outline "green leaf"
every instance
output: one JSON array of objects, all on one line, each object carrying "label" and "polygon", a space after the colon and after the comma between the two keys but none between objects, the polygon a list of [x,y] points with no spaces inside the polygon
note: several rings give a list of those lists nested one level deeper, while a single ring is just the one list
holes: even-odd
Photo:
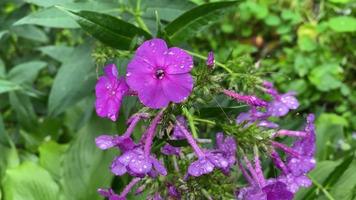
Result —
[{"label": "green leaf", "polygon": [[77,47],[67,61],[64,62],[58,72],[54,80],[52,88],[49,95],[48,108],[49,114],[54,116],[59,114],[69,107],[73,105],[88,95],[92,93],[94,86],[96,78],[95,69],[91,56],[91,50],[89,45],[85,45]]},{"label": "green leaf", "polygon": [[332,63],[327,63],[320,66],[316,67],[312,70],[308,76],[308,77],[312,84],[316,86],[320,91],[327,91],[338,88],[342,85],[340,78],[339,78],[343,71],[341,67],[336,63],[330,62]]},{"label": "green leaf", "polygon": [[17,151],[15,147],[14,146],[10,147],[0,144],[0,150],[1,154],[0,161],[0,173],[1,181],[4,176],[7,168],[11,168],[19,165],[19,159]]},{"label": "green leaf", "polygon": [[24,0],[28,3],[31,3],[36,5],[44,7],[48,7],[56,5],[61,5],[67,3],[73,2],[73,0],[44,0],[46,1],[42,0]]},{"label": "green leaf", "polygon": [[4,63],[2,59],[0,57],[0,78],[5,78],[6,74],[6,68]]},{"label": "green leaf", "polygon": [[334,199],[352,200],[356,197],[355,196],[354,190],[356,186],[356,159],[353,159],[352,163],[348,166],[347,170],[340,176],[339,174],[338,176],[338,180],[334,182],[333,186],[330,186],[331,190],[330,193],[336,198]]},{"label": "green leaf", "polygon": [[42,52],[44,54],[58,61],[63,63],[67,61],[71,56],[74,50],[74,48],[72,47],[60,45],[55,45],[51,46],[46,46],[38,48],[38,50]]},{"label": "green leaf", "polygon": [[9,32],[6,30],[4,31],[0,31],[0,40],[1,40],[3,36],[7,34]]},{"label": "green leaf", "polygon": [[335,31],[338,32],[352,32],[356,31],[356,19],[355,17],[345,16],[337,16],[339,17],[334,17],[330,19],[329,19],[328,23],[330,28]]},{"label": "green leaf", "polygon": [[334,3],[336,3],[345,4],[351,2],[351,0],[327,0]]},{"label": "green leaf", "polygon": [[115,131],[115,124],[111,123],[107,120],[100,119],[95,117],[84,127],[79,131],[76,138],[72,141],[68,150],[63,158],[63,164],[61,168],[61,188],[63,188],[63,199],[88,200],[86,199],[94,200],[101,199],[95,190],[100,187],[109,187],[113,176],[110,171],[109,167],[115,153],[114,151],[102,151],[95,146],[95,137],[102,133],[110,133]]},{"label": "green leaf", "polygon": [[11,91],[19,90],[22,89],[20,86],[12,82],[5,80],[0,79],[0,94],[3,93]]},{"label": "green leaf", "polygon": [[317,48],[317,44],[313,39],[308,36],[302,36],[298,38],[298,44],[299,48],[303,51],[310,52],[316,49]]},{"label": "green leaf", "polygon": [[10,92],[9,96],[11,107],[15,110],[18,121],[26,130],[32,130],[37,127],[36,126],[37,122],[37,117],[32,104],[28,96],[23,94],[19,92]]},{"label": "green leaf", "polygon": [[132,41],[135,37],[140,36],[147,38],[151,37],[149,33],[129,23],[110,15],[95,12],[87,11],[82,11],[78,12],[70,11],[74,16],[74,18],[82,28],[85,31],[103,43],[115,48],[120,49],[126,50],[130,49]]},{"label": "green leaf", "polygon": [[220,2],[204,4],[196,7],[188,11],[181,15],[166,26],[165,30],[167,34],[170,38],[172,43],[178,43],[186,40],[200,30],[205,26],[210,24],[212,21],[216,20],[218,16],[221,16],[222,12],[227,8],[231,7],[237,3],[237,1],[226,1],[224,2]]},{"label": "green leaf", "polygon": [[79,28],[78,24],[74,21],[71,17],[61,10],[55,7],[49,7],[51,8],[46,8],[37,12],[32,13],[29,15],[25,17],[14,23],[15,27],[17,25],[31,24],[43,26],[47,27],[60,28]]},{"label": "green leaf", "polygon": [[26,83],[32,83],[36,78],[41,69],[42,69],[47,66],[47,62],[33,60],[33,61],[28,62],[17,65],[10,70],[8,74],[8,79],[15,83],[21,84]]},{"label": "green leaf", "polygon": [[59,192],[59,188],[50,175],[46,170],[33,163],[26,162],[15,168],[8,169],[4,178],[3,183],[4,194],[6,200],[54,200],[58,199]]},{"label": "green leaf", "polygon": [[48,42],[49,39],[44,31],[37,27],[32,25],[23,25],[21,26],[14,26],[12,29],[13,32],[18,36],[23,38],[32,40],[45,43]]},{"label": "green leaf", "polygon": [[56,180],[60,180],[60,171],[64,153],[65,153],[68,147],[68,145],[59,144],[53,141],[48,141],[50,142],[43,143],[39,148],[39,162],[41,166],[51,173],[52,177]]},{"label": "green leaf", "polygon": [[316,137],[317,145],[317,157],[320,161],[326,158],[328,153],[328,148],[329,148],[333,147],[331,146],[337,139],[341,139],[343,136],[343,131],[344,127],[348,126],[348,123],[346,119],[338,115],[331,113],[323,113],[317,118],[316,123],[316,133],[317,139]]},{"label": "green leaf", "polygon": [[155,20],[155,15],[154,13],[156,10],[160,18],[161,19],[165,21],[171,21],[175,18],[180,15],[185,11],[194,7],[195,4],[192,3],[188,1],[174,0],[151,0],[149,1],[142,1],[143,5],[142,5],[144,12],[143,18],[148,18],[154,20]]},{"label": "green leaf", "polygon": [[270,14],[270,16],[269,14],[265,20],[265,23],[270,26],[278,26],[281,22],[280,18],[276,15]]}]

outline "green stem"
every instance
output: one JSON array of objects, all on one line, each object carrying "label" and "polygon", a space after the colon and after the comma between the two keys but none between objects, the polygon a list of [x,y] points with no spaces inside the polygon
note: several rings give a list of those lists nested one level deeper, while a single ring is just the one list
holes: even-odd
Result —
[{"label": "green stem", "polygon": [[215,125],[217,124],[213,121],[205,119],[198,118],[194,117],[194,120],[200,122],[207,123],[208,124]]},{"label": "green stem", "polygon": [[329,192],[316,180],[310,175],[307,176],[310,178],[314,185],[315,185],[324,193],[327,198],[327,199],[331,200],[335,200]]},{"label": "green stem", "polygon": [[196,128],[194,123],[194,119],[192,115],[189,113],[188,109],[184,107],[183,110],[183,112],[187,119],[191,130],[192,134],[194,138],[198,138],[198,136]]},{"label": "green stem", "polygon": [[146,24],[144,22],[141,17],[141,10],[140,6],[141,4],[141,0],[138,0],[136,5],[136,9],[134,14],[136,22],[138,23],[139,27],[146,31],[147,32],[151,34],[151,33],[148,28]]},{"label": "green stem", "polygon": [[[215,61],[215,64],[220,67],[227,71],[228,73],[233,74],[235,73],[225,65],[217,61]],[[185,50],[187,52],[193,56],[199,58],[203,60],[206,60],[207,58],[207,57],[197,53],[191,51]]]}]

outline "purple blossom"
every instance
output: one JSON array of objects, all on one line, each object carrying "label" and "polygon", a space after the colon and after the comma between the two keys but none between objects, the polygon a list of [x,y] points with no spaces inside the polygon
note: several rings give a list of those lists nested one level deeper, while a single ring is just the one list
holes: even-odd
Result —
[{"label": "purple blossom", "polygon": [[95,91],[96,97],[95,106],[98,116],[102,117],[106,117],[112,120],[112,121],[116,121],[118,116],[122,100],[124,96],[128,91],[129,89],[125,81],[124,77],[119,77],[117,69],[114,64],[109,64],[104,69],[104,76],[100,76],[96,84]]},{"label": "purple blossom", "polygon": [[248,126],[252,124],[252,123],[256,123],[257,125],[257,126],[269,128],[277,128],[279,127],[278,124],[268,121],[267,118],[269,117],[268,113],[266,113],[259,111],[254,107],[252,107],[249,111],[244,113],[240,113],[236,119],[236,123],[239,124],[246,123],[246,126]]},{"label": "purple blossom", "polygon": [[211,50],[208,54],[207,61],[206,59],[206,64],[210,69],[214,67],[215,63],[214,54]]},{"label": "purple blossom", "polygon": [[299,103],[297,99],[295,97],[296,94],[293,92],[289,92],[281,95],[276,92],[268,92],[273,96],[274,100],[268,104],[267,109],[267,113],[268,113],[272,116],[280,117],[286,115],[289,111],[290,110],[294,110],[298,108],[299,107]]},{"label": "purple blossom", "polygon": [[220,132],[216,134],[216,140],[217,150],[221,152],[224,158],[228,161],[228,166],[222,170],[226,174],[228,173],[230,168],[235,164],[236,160],[236,150],[237,146],[235,141],[233,137],[229,136],[224,139],[224,137],[223,133]]},{"label": "purple blossom", "polygon": [[[184,134],[177,124],[174,126],[173,135],[172,134],[173,139],[175,139],[180,140],[185,139],[185,135]],[[186,119],[183,116],[180,116],[176,117],[176,119],[186,130],[188,126]]]},{"label": "purple blossom", "polygon": [[183,50],[176,47],[168,48],[164,40],[156,38],[144,42],[137,50],[133,59],[128,63],[126,78],[128,84],[132,90],[137,91],[140,101],[146,106],[156,109],[166,107],[171,102],[178,103],[184,101],[190,94],[193,88],[193,78],[189,73],[193,67],[193,58]]},{"label": "purple blossom", "polygon": [[166,155],[174,155],[179,156],[181,152],[181,151],[180,147],[175,147],[169,144],[165,144],[161,149],[161,152]]},{"label": "purple blossom", "polygon": [[250,175],[244,168],[239,161],[239,166],[243,174],[249,182],[249,186],[241,189],[237,192],[236,197],[237,199],[246,200],[289,200],[293,199],[293,192],[289,191],[286,184],[280,181],[277,181],[273,179],[266,180],[264,179],[258,156],[255,150],[255,167],[253,167],[249,160],[244,156],[245,162]]},{"label": "purple blossom", "polygon": [[165,176],[168,173],[162,163],[153,156],[148,156],[150,157],[145,156],[143,151],[141,148],[137,148],[126,152],[114,160],[111,166],[111,171],[116,175],[121,176],[126,173],[128,173],[133,176],[138,177],[143,177],[147,175],[154,177],[158,174],[157,173]]},{"label": "purple blossom", "polygon": [[177,125],[180,129],[184,135],[188,142],[192,147],[198,159],[190,164],[188,168],[188,173],[189,175],[197,177],[212,172],[215,168],[222,169],[226,169],[229,165],[228,161],[224,158],[223,154],[218,152],[210,151],[203,152],[203,151],[198,145],[191,134],[188,131],[179,121],[177,121]]},{"label": "purple blossom", "polygon": [[292,174],[289,174],[285,175],[280,175],[278,178],[279,181],[285,183],[287,186],[287,188],[290,192],[295,193],[301,188],[299,187],[310,187],[312,184],[311,180],[306,176],[305,175],[295,176]]},{"label": "purple blossom", "polygon": [[181,199],[181,195],[178,190],[173,184],[169,183],[167,184],[168,194],[169,196],[175,199]]},{"label": "purple blossom", "polygon": [[258,98],[258,97],[250,95],[241,95],[233,91],[224,89],[223,92],[225,95],[230,97],[238,101],[244,102],[245,103],[251,106],[258,107],[263,107],[267,106],[267,102]]},{"label": "purple blossom", "polygon": [[132,187],[138,183],[141,179],[139,178],[135,178],[130,181],[130,182],[123,190],[120,194],[121,195],[117,195],[112,189],[98,189],[98,192],[101,196],[106,197],[110,200],[126,200],[126,198],[127,194],[131,191]]}]

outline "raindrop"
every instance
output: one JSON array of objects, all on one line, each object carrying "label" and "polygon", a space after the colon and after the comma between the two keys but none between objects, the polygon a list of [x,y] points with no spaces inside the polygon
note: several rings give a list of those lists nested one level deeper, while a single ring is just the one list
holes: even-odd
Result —
[{"label": "raindrop", "polygon": [[126,74],[127,77],[131,76],[131,73],[130,72]]}]

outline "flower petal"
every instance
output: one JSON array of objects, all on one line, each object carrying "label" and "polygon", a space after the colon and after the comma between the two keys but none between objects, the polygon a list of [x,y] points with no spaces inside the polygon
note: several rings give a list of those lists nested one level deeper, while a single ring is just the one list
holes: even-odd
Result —
[{"label": "flower petal", "polygon": [[149,83],[152,85],[148,86],[148,85],[144,87],[146,89],[139,91],[138,96],[141,101],[145,106],[155,109],[157,109],[165,107],[169,104],[169,99],[163,94],[162,93],[162,88],[160,84],[155,81],[156,82]]},{"label": "flower petal", "polygon": [[267,110],[267,111],[270,115],[278,117],[286,115],[288,113],[289,109],[285,104],[279,101],[274,101],[268,105]]},{"label": "flower petal", "polygon": [[142,43],[136,51],[135,57],[139,57],[147,63],[151,64],[153,66],[159,66],[163,67],[165,59],[164,58],[164,52],[166,52],[168,48],[166,43],[164,40],[157,38],[153,38],[155,39],[148,40]]},{"label": "flower petal", "polygon": [[281,95],[281,99],[280,100],[287,106],[288,106],[289,109],[297,109],[299,107],[299,103],[297,99],[294,96],[286,94],[285,95]]},{"label": "flower petal", "polygon": [[118,76],[118,72],[117,68],[115,64],[110,64],[108,65],[104,68],[104,72],[107,77],[113,78],[117,78]]},{"label": "flower petal", "polygon": [[119,161],[120,157],[118,157],[112,162],[111,169],[112,173],[114,173],[116,175],[120,176],[126,173],[127,172],[126,167],[126,166]]},{"label": "flower petal", "polygon": [[148,173],[152,169],[152,165],[150,161],[146,159],[145,159],[143,155],[138,155],[140,156],[135,157],[132,159],[131,160],[128,166],[128,167],[134,174],[143,175]]},{"label": "flower petal", "polygon": [[168,175],[167,174],[167,171],[162,162],[153,157],[151,157],[151,161],[153,165],[153,166],[157,172],[164,176]]},{"label": "flower petal", "polygon": [[115,145],[114,138],[113,136],[109,135],[102,135],[98,137],[95,140],[96,146],[99,148],[104,150],[112,147]]},{"label": "flower petal", "polygon": [[182,49],[176,47],[172,47],[165,52],[165,71],[169,74],[180,74],[187,73],[191,71],[193,67],[193,57],[186,52]]},{"label": "flower petal", "polygon": [[166,95],[168,99],[176,103],[178,103],[184,101],[190,94],[193,88],[193,84],[194,82],[192,76],[189,74],[177,74],[175,75],[167,75],[163,81],[162,82],[161,81],[164,94]]},{"label": "flower petal", "polygon": [[188,173],[193,176],[200,176],[204,174],[207,174],[213,171],[214,170],[214,166],[210,161],[205,158],[201,158],[190,164],[190,166],[188,168]]}]

